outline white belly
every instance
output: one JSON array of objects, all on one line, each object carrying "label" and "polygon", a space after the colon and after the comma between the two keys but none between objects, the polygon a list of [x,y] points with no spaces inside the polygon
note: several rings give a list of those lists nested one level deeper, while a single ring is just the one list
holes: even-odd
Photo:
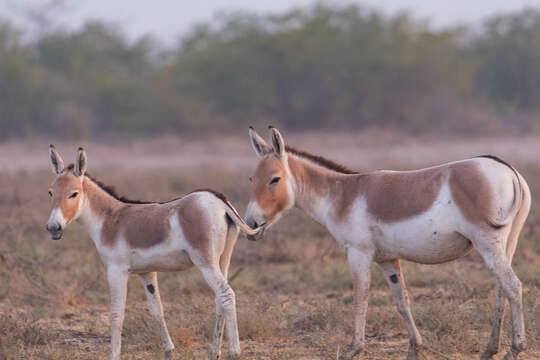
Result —
[{"label": "white belly", "polygon": [[452,199],[448,187],[443,187],[441,193],[430,209],[423,213],[404,220],[390,223],[373,222],[369,225],[373,240],[376,245],[376,259],[398,258],[425,264],[435,264],[453,260],[467,254],[472,248],[471,242],[460,234],[462,221],[461,214]]},{"label": "white belly", "polygon": [[187,269],[193,266],[193,264],[187,252],[187,251],[179,249],[169,249],[164,246],[160,249],[161,245],[158,245],[153,248],[141,250],[135,249],[131,251],[130,264],[130,272],[139,273],[154,271],[179,271]]}]

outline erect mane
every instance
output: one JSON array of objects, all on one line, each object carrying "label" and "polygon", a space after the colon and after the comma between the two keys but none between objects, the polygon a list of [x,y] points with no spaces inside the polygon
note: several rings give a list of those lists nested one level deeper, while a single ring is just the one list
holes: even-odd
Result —
[{"label": "erect mane", "polygon": [[127,197],[120,196],[117,194],[113,186],[110,186],[106,185],[89,174],[87,173],[84,175],[89,179],[101,189],[115,199],[124,203],[131,204],[150,204],[155,203],[157,202],[152,202],[136,200],[125,198]]},{"label": "erect mane", "polygon": [[355,171],[333,161],[325,158],[321,156],[314,155],[310,153],[304,151],[298,150],[286,144],[285,148],[287,152],[302,158],[304,158],[325,168],[344,174],[359,174],[359,172]]},{"label": "erect mane", "polygon": [[[101,189],[111,196],[115,199],[124,203],[131,204],[163,204],[171,202],[179,199],[190,194],[197,192],[207,192],[211,193],[226,204],[230,208],[240,217],[236,210],[228,200],[225,195],[217,191],[208,188],[195,190],[183,196],[172,199],[167,201],[161,202],[153,202],[137,200],[129,199],[123,196],[119,196],[116,192],[113,186],[109,186],[105,184],[98,180],[88,173],[85,173],[85,176]],[[64,169],[71,172],[74,168],[74,164],[70,164]]]}]

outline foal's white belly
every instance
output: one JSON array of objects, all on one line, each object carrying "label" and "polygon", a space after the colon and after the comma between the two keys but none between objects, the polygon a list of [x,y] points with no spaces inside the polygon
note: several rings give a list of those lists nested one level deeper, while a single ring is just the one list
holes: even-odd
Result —
[{"label": "foal's white belly", "polygon": [[193,264],[186,250],[170,248],[163,246],[157,245],[152,248],[137,250],[132,250],[130,258],[130,272],[141,273],[153,271],[179,271],[187,269],[193,266]]}]

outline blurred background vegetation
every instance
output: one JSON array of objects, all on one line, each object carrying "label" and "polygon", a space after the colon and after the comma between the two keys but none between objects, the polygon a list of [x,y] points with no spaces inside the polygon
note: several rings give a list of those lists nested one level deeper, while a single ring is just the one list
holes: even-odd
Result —
[{"label": "blurred background vegetation", "polygon": [[134,137],[164,133],[194,133],[201,130],[233,131],[248,125],[275,124],[292,130],[321,129],[359,130],[369,128],[394,128],[409,134],[442,133],[466,135],[540,132],[540,9],[530,8],[519,12],[496,15],[479,24],[436,30],[427,22],[407,13],[388,15],[356,5],[332,5],[322,3],[278,14],[220,13],[210,21],[196,25],[174,46],[164,46],[149,35],[130,41],[118,26],[97,21],[89,22],[77,31],[51,27],[37,36],[25,37],[27,30],[0,18],[0,140],[34,135],[80,137],[90,138],[108,136]]}]

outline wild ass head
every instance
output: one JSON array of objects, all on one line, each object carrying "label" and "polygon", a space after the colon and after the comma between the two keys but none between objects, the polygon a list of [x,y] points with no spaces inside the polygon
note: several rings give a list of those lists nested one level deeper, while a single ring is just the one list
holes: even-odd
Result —
[{"label": "wild ass head", "polygon": [[271,146],[256,133],[254,129],[250,126],[249,133],[252,145],[256,153],[261,159],[254,174],[250,179],[252,183],[252,190],[250,200],[245,217],[246,223],[253,228],[260,226],[268,227],[278,220],[282,213],[294,205],[294,196],[292,178],[289,170],[287,154],[284,141],[279,131],[276,128],[269,126],[272,133],[271,140]]},{"label": "wild ass head", "polygon": [[57,175],[48,191],[52,204],[52,208],[50,216],[46,226],[47,231],[51,234],[51,238],[55,240],[61,239],[65,227],[71,222],[79,217],[82,211],[84,200],[83,181],[87,166],[87,160],[85,152],[82,148],[78,149],[75,163],[65,168],[63,160],[53,145],[50,145],[49,153],[53,171]]}]

